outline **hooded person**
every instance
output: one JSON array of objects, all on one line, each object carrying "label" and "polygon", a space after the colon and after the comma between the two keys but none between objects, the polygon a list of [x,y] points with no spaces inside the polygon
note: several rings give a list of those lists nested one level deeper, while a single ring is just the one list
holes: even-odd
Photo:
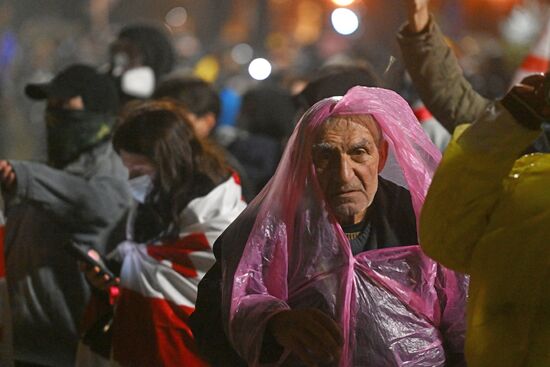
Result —
[{"label": "hooded person", "polygon": [[[406,102],[394,92],[378,88],[354,87],[342,97],[327,98],[317,103],[304,114],[290,139],[275,175],[260,194],[218,240],[215,247],[219,262],[210,272],[221,275],[221,318],[225,334],[244,363],[254,366],[272,363],[288,366],[320,364],[330,366],[436,366],[459,365],[463,364],[464,311],[467,282],[463,277],[445,269],[425,256],[417,246],[416,221],[440,154],[423,132]],[[216,284],[202,281],[196,312],[199,320],[201,291],[209,292]],[[208,327],[193,327],[197,339],[204,337],[204,344],[208,344]]]},{"label": "hooded person", "polygon": [[117,234],[131,200],[126,180],[127,172],[110,144],[111,130],[118,106],[116,89],[109,78],[96,72],[92,67],[84,65],[72,65],[55,76],[51,83],[27,85],[26,93],[31,99],[48,101],[45,116],[47,126],[48,164],[27,161],[1,160],[2,193],[6,206],[6,273],[13,320],[13,338],[16,363],[49,366],[74,366],[78,337],[77,326],[91,291],[80,271],[77,262],[63,247],[70,241],[84,243],[102,253],[117,240]]},{"label": "hooded person", "polygon": [[159,80],[173,70],[176,60],[175,51],[169,36],[160,28],[152,25],[144,24],[136,24],[123,27],[110,47],[110,74],[116,82],[121,100],[121,107],[129,101],[135,99],[145,99],[151,97]]}]

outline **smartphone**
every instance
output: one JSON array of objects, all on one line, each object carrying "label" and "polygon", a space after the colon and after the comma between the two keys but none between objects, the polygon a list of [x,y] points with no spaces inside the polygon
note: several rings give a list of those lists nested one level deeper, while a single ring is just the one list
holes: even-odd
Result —
[{"label": "smartphone", "polygon": [[85,263],[93,267],[97,267],[100,269],[100,273],[107,275],[112,279],[116,278],[111,270],[107,266],[104,261],[98,253],[93,249],[89,246],[84,244],[78,243],[74,241],[70,241],[67,245],[66,248],[69,254],[76,258],[76,259]]},{"label": "smartphone", "polygon": [[526,120],[532,121],[532,124],[538,123],[539,126],[547,120],[540,114],[529,104],[513,89],[508,93],[509,98],[507,108],[511,109],[517,114]]}]

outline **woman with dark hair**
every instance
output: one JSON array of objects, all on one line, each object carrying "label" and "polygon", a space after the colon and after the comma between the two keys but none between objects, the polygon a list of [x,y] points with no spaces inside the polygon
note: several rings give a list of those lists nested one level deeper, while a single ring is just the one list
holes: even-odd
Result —
[{"label": "woman with dark hair", "polygon": [[230,173],[219,156],[207,145],[196,137],[187,116],[188,112],[174,101],[161,100],[133,104],[124,114],[113,138],[113,144],[129,172],[130,183],[136,204],[129,216],[127,228],[127,240],[119,245],[107,258],[121,262],[120,279],[110,279],[97,269],[88,269],[86,273],[90,282],[99,289],[106,289],[116,283],[119,289],[113,318],[111,360],[121,366],[201,366],[205,365],[196,352],[192,334],[187,324],[188,317],[194,309],[198,282],[214,262],[211,245],[244,208],[238,177]]}]

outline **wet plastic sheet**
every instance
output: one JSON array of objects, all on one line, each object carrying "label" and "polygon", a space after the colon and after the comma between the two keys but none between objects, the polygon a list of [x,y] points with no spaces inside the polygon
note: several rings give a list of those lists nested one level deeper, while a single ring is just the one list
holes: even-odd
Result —
[{"label": "wet plastic sheet", "polygon": [[[266,323],[270,316],[285,309],[314,307],[331,316],[341,326],[345,340],[341,359],[332,365],[343,366],[444,366],[448,354],[462,352],[464,333],[464,307],[466,291],[466,279],[440,266],[422,254],[418,245],[365,252],[354,257],[347,239],[323,199],[323,195],[318,185],[311,157],[311,146],[319,128],[330,116],[370,114],[377,120],[390,147],[390,159],[381,176],[409,188],[415,212],[418,216],[434,171],[440,159],[440,153],[423,132],[407,103],[394,92],[377,88],[355,87],[342,98],[325,99],[311,108],[300,121],[290,139],[276,174],[262,192],[249,206],[242,215],[256,218],[252,230],[245,233],[238,225],[230,226],[224,238],[235,238],[235,243],[225,243],[223,251],[223,309],[226,332],[237,351],[252,365],[258,365]],[[301,365],[285,352],[277,365]]]}]

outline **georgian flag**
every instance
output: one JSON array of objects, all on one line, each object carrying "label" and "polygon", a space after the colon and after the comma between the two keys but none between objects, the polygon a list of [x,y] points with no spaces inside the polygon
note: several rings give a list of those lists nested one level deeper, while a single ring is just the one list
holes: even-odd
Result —
[{"label": "georgian flag", "polygon": [[215,261],[212,249],[213,243],[246,206],[241,197],[241,189],[238,177],[234,176],[214,189],[206,196],[192,200],[182,214],[180,226],[181,230],[179,238],[169,242],[149,244],[137,244],[131,241],[124,242],[115,250],[123,262],[121,273],[120,295],[117,300],[113,330],[113,353],[112,358],[114,365],[129,366],[206,366],[205,362],[199,357],[194,345],[192,333],[187,323],[189,315],[193,312],[199,282]]}]

